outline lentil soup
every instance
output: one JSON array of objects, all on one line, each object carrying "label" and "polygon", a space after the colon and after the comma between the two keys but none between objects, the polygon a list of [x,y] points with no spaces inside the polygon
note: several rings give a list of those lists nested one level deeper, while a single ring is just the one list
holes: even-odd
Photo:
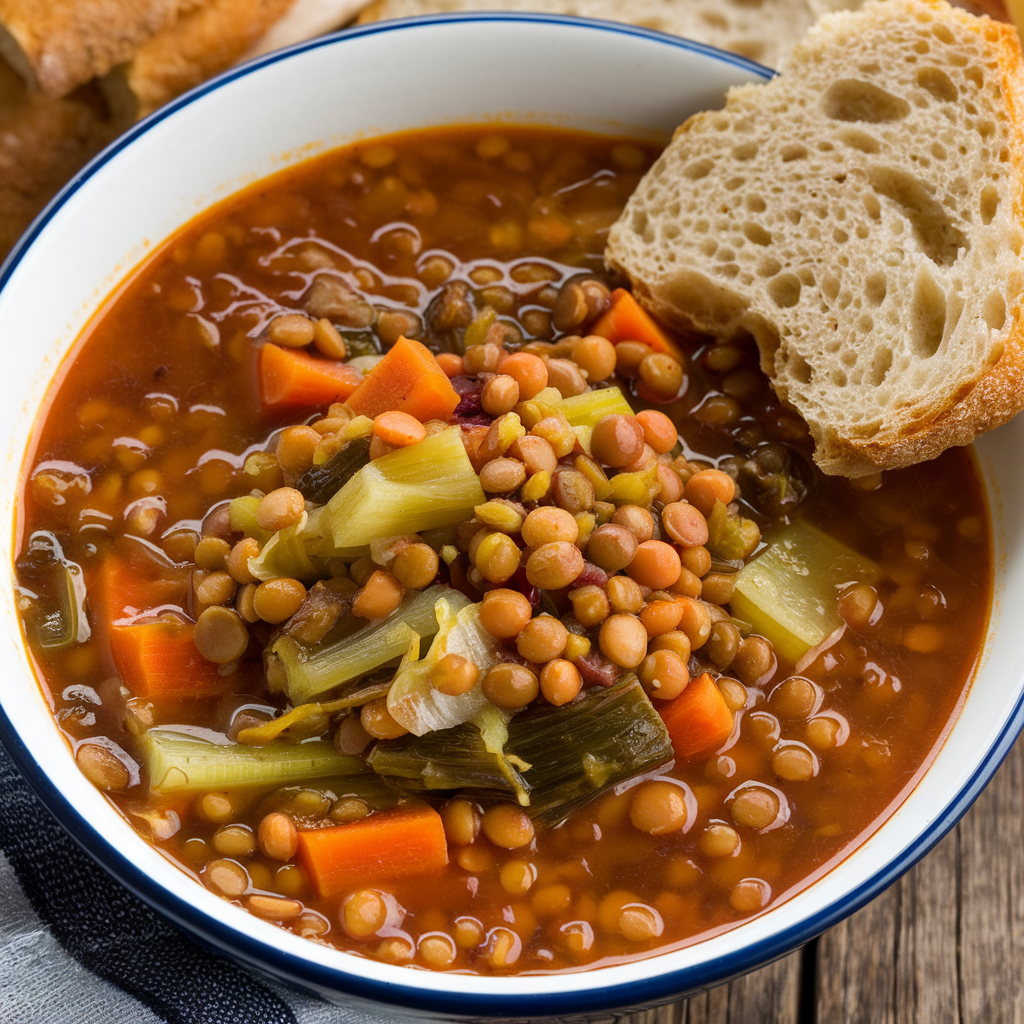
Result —
[{"label": "lentil soup", "polygon": [[257,185],[203,215],[150,258],[87,331],[52,389],[26,469],[16,569],[25,632],[43,686],[82,771],[159,850],[215,893],[310,939],[395,963],[486,973],[553,971],[613,963],[696,941],[773,906],[840,859],[909,791],[954,717],[978,659],[992,592],[985,497],[969,453],[954,449],[928,465],[854,481],[825,477],[812,466],[805,426],[769,390],[751,340],[677,337],[656,324],[603,270],[604,235],[657,152],[625,140],[506,127],[418,132],[343,149]]}]

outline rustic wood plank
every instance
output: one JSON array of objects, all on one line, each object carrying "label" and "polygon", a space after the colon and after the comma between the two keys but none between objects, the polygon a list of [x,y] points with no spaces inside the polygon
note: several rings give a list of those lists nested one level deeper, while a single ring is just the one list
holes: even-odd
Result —
[{"label": "rustic wood plank", "polygon": [[[617,1024],[1004,1024],[1024,1024],[1024,742],[1023,738],[964,820],[929,856],[870,905],[823,936],[817,944],[814,978],[803,976],[799,952],[736,981],[684,1001],[641,1013],[616,1016]],[[815,984],[814,1021],[800,1019],[800,985]]]},{"label": "rustic wood plank", "polygon": [[801,955],[799,951],[757,971],[689,999],[651,1010],[620,1016],[617,1024],[798,1024],[801,976]]},{"label": "rustic wood plank", "polygon": [[1019,740],[994,779],[960,825],[960,945],[961,1009],[963,1024],[998,1024],[1024,1021],[1024,806],[1024,740]]},{"label": "rustic wood plank", "polygon": [[816,1021],[824,1024],[895,1024],[895,969],[900,913],[900,888],[892,887],[855,915],[824,934],[819,940],[816,973],[817,988]]},{"label": "rustic wood plank", "polygon": [[991,784],[957,828],[934,851],[875,902],[822,937],[818,950],[816,1016],[817,1024],[1024,1024],[1024,740],[1018,742]]},{"label": "rustic wood plank", "polygon": [[957,896],[959,853],[959,835],[955,830],[899,882],[900,913],[894,995],[897,1024],[960,1024],[958,954],[957,946],[959,911]]}]

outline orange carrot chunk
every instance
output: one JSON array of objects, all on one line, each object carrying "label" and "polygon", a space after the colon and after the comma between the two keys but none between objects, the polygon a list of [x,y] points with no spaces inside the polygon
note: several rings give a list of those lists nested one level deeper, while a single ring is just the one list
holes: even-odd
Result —
[{"label": "orange carrot chunk", "polygon": [[377,416],[373,424],[373,434],[384,442],[397,447],[403,447],[413,445],[425,439],[427,430],[419,420],[405,412],[395,411],[388,411]]},{"label": "orange carrot chunk", "polygon": [[267,342],[259,351],[259,383],[262,403],[269,408],[324,406],[332,402],[345,400],[362,384],[363,376],[358,370],[341,362],[316,357],[297,349],[286,349]]},{"label": "orange carrot chunk", "polygon": [[96,576],[89,580],[89,590],[92,625],[130,624],[133,618],[167,604],[181,605],[184,600],[187,586],[187,573],[183,570],[143,557],[134,558],[110,554],[100,562]]},{"label": "orange carrot chunk", "polygon": [[678,347],[639,304],[630,292],[622,288],[612,291],[612,305],[597,321],[590,330],[591,334],[598,335],[616,344],[622,341],[638,341],[648,345],[654,352],[667,353],[681,360],[681,353]]},{"label": "orange carrot chunk", "polygon": [[332,897],[355,885],[365,885],[438,871],[448,864],[447,844],[441,816],[429,806],[412,809],[377,813],[356,822],[324,828],[298,831],[298,857],[319,898]]},{"label": "orange carrot chunk", "polygon": [[667,728],[677,758],[689,760],[708,753],[721,744],[731,733],[733,726],[733,714],[726,704],[712,676],[707,672],[691,680],[681,694],[670,701],[658,704],[657,708]]},{"label": "orange carrot chunk", "polygon": [[459,403],[459,396],[431,352],[419,342],[401,337],[347,399],[348,404],[356,413],[372,418],[392,410],[405,412],[422,422],[432,419],[448,420]]},{"label": "orange carrot chunk", "polygon": [[124,683],[136,696],[151,700],[211,697],[221,695],[232,686],[234,679],[219,674],[217,665],[202,657],[196,647],[193,636],[194,625],[176,620],[161,620],[124,626],[113,626],[110,631],[110,643],[115,666]]}]

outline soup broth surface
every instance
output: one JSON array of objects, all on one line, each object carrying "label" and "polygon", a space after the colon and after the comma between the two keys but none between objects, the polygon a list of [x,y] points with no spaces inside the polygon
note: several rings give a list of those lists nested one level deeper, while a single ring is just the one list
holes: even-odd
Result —
[{"label": "soup broth surface", "polygon": [[[776,905],[836,863],[903,799],[940,744],[971,680],[988,618],[992,581],[987,507],[971,454],[953,449],[931,463],[858,481],[825,477],[813,467],[805,425],[771,393],[751,340],[668,336],[674,357],[620,336],[607,377],[592,377],[606,350],[590,340],[615,296],[601,259],[607,231],[657,152],[625,140],[503,127],[432,130],[347,147],[255,185],[197,218],[141,267],[88,328],[51,390],[25,470],[16,568],[26,636],[54,714],[80,765],[137,831],[203,886],[298,935],[371,957],[433,969],[494,973],[570,970],[628,960],[697,941]],[[595,792],[563,818],[486,787],[431,788],[429,757],[412,785],[364,766],[372,751],[420,749],[388,713],[387,688],[402,668],[400,655],[301,701],[276,646],[292,630],[303,656],[322,642],[266,608],[308,598],[324,579],[339,643],[381,617],[355,615],[360,595],[387,603],[395,579],[404,601],[430,584],[455,590],[476,605],[489,590],[515,591],[552,636],[491,638],[493,666],[506,666],[485,689],[510,735],[561,714],[575,723],[545,749],[573,748],[577,775]],[[350,429],[356,417],[324,400],[267,402],[267,346],[325,365],[340,337],[346,364],[368,374],[402,338],[419,340],[436,356],[458,392],[458,408],[425,424],[429,441],[454,424],[483,483],[506,471],[510,487],[491,491],[456,524],[403,531],[417,547],[401,563],[395,545],[313,558],[312,571],[273,590],[245,573],[276,525],[252,526],[259,498],[297,485],[356,438],[370,441],[371,463],[398,450],[403,420]],[[735,601],[736,576],[796,524],[811,540],[822,535],[856,555],[858,570],[826,587],[823,615],[838,627],[799,657],[744,619]],[[272,749],[258,730],[295,706],[320,705],[272,742],[317,743],[360,765],[357,772],[235,785],[228,771],[198,788],[155,777],[146,736],[166,727],[216,748]],[[633,408],[667,414],[679,437],[611,466],[594,423],[560,454],[558,402],[538,412],[502,396],[502,360],[515,351],[542,357],[561,395],[617,386]],[[615,698],[640,673],[633,692],[656,727],[669,704],[658,688],[682,664],[691,694],[705,676],[732,728],[710,748],[687,755],[670,723],[674,748],[603,789],[603,775],[635,755],[639,739],[620,723],[606,736],[597,713],[572,720],[573,709]],[[522,521],[544,507],[567,513],[578,534],[551,556],[582,559],[571,583],[538,575]],[[714,468],[736,483],[704,543],[680,543],[665,508],[703,500],[691,479]],[[556,465],[544,471],[517,439],[486,465],[480,450],[509,414],[556,453]],[[319,860],[313,835],[377,822],[385,829],[356,853]],[[420,842],[417,813],[444,838],[414,857],[447,859],[424,872],[389,869],[388,858],[401,842]],[[198,620],[227,630],[216,642],[241,644],[228,661],[205,658],[190,630]],[[618,542],[653,552],[651,565],[614,565]],[[798,606],[819,582],[795,572],[784,603]],[[609,497],[604,485],[634,472],[640,499]],[[639,631],[643,659],[662,649],[677,660],[633,662],[620,648]],[[245,530],[231,500],[252,495]],[[417,588],[415,557],[434,575]],[[556,682],[580,691],[560,705]],[[499,560],[523,561],[502,581]],[[731,559],[723,538],[750,547]],[[541,768],[514,765],[528,784]],[[299,501],[304,516],[327,501]],[[626,639],[609,636],[616,616]]]}]

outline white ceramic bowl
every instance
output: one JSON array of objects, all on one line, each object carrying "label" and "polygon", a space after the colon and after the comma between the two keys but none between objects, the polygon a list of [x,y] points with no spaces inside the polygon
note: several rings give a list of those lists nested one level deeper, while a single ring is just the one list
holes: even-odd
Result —
[{"label": "white ceramic bowl", "polygon": [[0,378],[0,429],[7,438],[0,503],[0,601],[5,629],[0,647],[0,736],[39,795],[81,844],[124,884],[195,936],[246,963],[340,1001],[367,1000],[436,1019],[460,1016],[538,1017],[653,1004],[749,970],[807,940],[864,904],[926,852],[958,819],[995,770],[1021,727],[1024,654],[1017,624],[1024,602],[1024,477],[1016,454],[1024,447],[1024,418],[986,438],[978,447],[995,523],[996,603],[979,674],[939,755],[905,802],[867,842],[798,895],[760,917],[691,947],[630,964],[571,974],[493,978],[416,971],[371,961],[309,943],[224,902],[193,882],[139,837],[78,771],[33,676],[16,620],[11,570],[17,483],[39,401],[83,327],[119,282],[162,240],[211,204],[256,179],[350,140],[429,125],[496,121],[553,125],[666,140],[673,127],[697,109],[721,105],[727,86],[766,78],[771,73],[737,57],[644,30],[540,16],[468,16],[380,24],[311,43],[226,74],[143,122],[90,165],[47,210],[0,271],[0,331],[5,351],[5,371]]}]

